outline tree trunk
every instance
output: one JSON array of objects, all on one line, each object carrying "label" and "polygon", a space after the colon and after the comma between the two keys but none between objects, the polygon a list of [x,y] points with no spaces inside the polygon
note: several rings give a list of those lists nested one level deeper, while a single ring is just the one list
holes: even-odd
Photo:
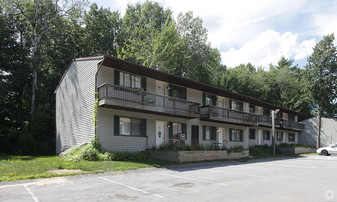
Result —
[{"label": "tree trunk", "polygon": [[33,66],[33,74],[32,91],[31,103],[30,120],[30,125],[32,126],[34,124],[35,120],[35,112],[36,106],[35,108],[36,98],[37,78],[37,68],[38,64],[37,57],[37,48],[34,48],[33,55],[33,60],[32,58]]},{"label": "tree trunk", "polygon": [[318,129],[317,144],[317,148],[320,148],[320,144],[321,130],[321,113],[319,109],[318,114]]}]

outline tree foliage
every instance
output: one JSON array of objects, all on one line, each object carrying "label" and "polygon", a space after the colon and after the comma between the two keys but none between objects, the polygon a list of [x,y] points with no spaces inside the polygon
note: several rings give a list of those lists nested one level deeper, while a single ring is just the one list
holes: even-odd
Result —
[{"label": "tree foliage", "polygon": [[333,33],[324,37],[314,48],[312,55],[307,58],[308,63],[306,66],[306,75],[309,83],[308,87],[308,91],[310,92],[313,107],[318,117],[318,125],[317,144],[317,148],[321,147],[320,146],[321,122],[321,116],[330,117],[335,117],[337,114],[337,49],[333,42],[335,38]]},{"label": "tree foliage", "polygon": [[[232,68],[222,65],[219,50],[212,47],[208,40],[207,31],[201,18],[193,16],[193,12],[181,13],[175,20],[170,9],[165,9],[157,3],[149,1],[128,6],[125,15],[121,16],[119,12],[97,6],[93,4],[85,10],[83,6],[84,0],[56,0],[1,0],[0,16],[0,152],[16,154],[54,154],[55,142],[55,98],[54,91],[59,81],[72,58],[92,56],[106,54],[114,56],[152,68],[188,78],[260,99],[264,101],[308,114],[312,107],[322,109],[326,115],[332,115],[336,106],[336,49],[332,44],[333,36],[329,36],[315,48],[314,54],[308,59],[308,65],[306,71],[293,64],[293,60],[281,58],[278,64],[270,66],[270,71],[265,71],[260,67],[255,67],[251,64],[242,65]],[[31,124],[32,117],[34,117],[35,124]],[[317,75],[325,75],[321,79]]]},{"label": "tree foliage", "polygon": [[306,66],[306,71],[309,84],[309,88],[313,102],[316,112],[321,114],[327,117],[334,117],[337,112],[337,47],[333,44],[334,38],[335,40],[334,33],[330,35],[324,36],[323,40],[319,41],[317,45],[314,48],[312,55],[307,58],[308,63]]}]

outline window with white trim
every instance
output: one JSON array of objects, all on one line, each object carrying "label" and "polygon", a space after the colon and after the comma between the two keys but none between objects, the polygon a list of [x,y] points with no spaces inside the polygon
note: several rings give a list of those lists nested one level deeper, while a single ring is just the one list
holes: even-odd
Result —
[{"label": "window with white trim", "polygon": [[119,77],[120,86],[132,88],[142,88],[141,85],[141,77],[139,76],[134,75],[124,72],[120,72],[120,79]]},{"label": "window with white trim", "polygon": [[233,142],[243,142],[243,130],[235,129],[230,129],[230,136],[229,140]]},{"label": "window with white trim", "polygon": [[276,140],[280,142],[284,141],[283,140],[283,132],[276,132]]},{"label": "window with white trim", "polygon": [[289,133],[288,136],[288,142],[295,142],[295,134],[293,133]]},{"label": "window with white trim", "polygon": [[265,131],[264,129],[263,134],[263,140],[270,140],[270,131]]},{"label": "window with white trim", "polygon": [[124,117],[120,117],[120,125],[119,127],[120,131],[120,135],[131,136],[142,136],[142,120],[140,119]]},{"label": "window with white trim", "polygon": [[249,139],[254,140],[255,140],[256,136],[256,130],[254,129],[249,129]]}]

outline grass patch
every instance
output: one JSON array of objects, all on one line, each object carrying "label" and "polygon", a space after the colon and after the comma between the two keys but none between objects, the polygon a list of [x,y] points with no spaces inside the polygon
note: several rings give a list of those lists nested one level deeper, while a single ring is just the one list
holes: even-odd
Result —
[{"label": "grass patch", "polygon": [[[135,169],[154,167],[160,167],[175,164],[171,162],[166,162],[149,160],[141,162],[123,161],[77,161],[79,162],[68,161],[61,159],[57,156],[0,156],[0,181],[14,181],[27,179],[44,178],[63,176],[84,174],[93,173],[100,173],[112,171],[130,170]],[[79,169],[85,172],[81,173],[74,173],[52,174],[46,171],[57,170],[59,169]]]}]

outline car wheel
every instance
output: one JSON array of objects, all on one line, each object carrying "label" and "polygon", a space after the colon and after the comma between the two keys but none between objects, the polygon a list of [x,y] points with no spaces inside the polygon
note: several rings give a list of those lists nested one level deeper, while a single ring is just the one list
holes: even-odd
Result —
[{"label": "car wheel", "polygon": [[325,156],[329,155],[327,151],[328,150],[323,150],[322,149],[321,154]]}]

